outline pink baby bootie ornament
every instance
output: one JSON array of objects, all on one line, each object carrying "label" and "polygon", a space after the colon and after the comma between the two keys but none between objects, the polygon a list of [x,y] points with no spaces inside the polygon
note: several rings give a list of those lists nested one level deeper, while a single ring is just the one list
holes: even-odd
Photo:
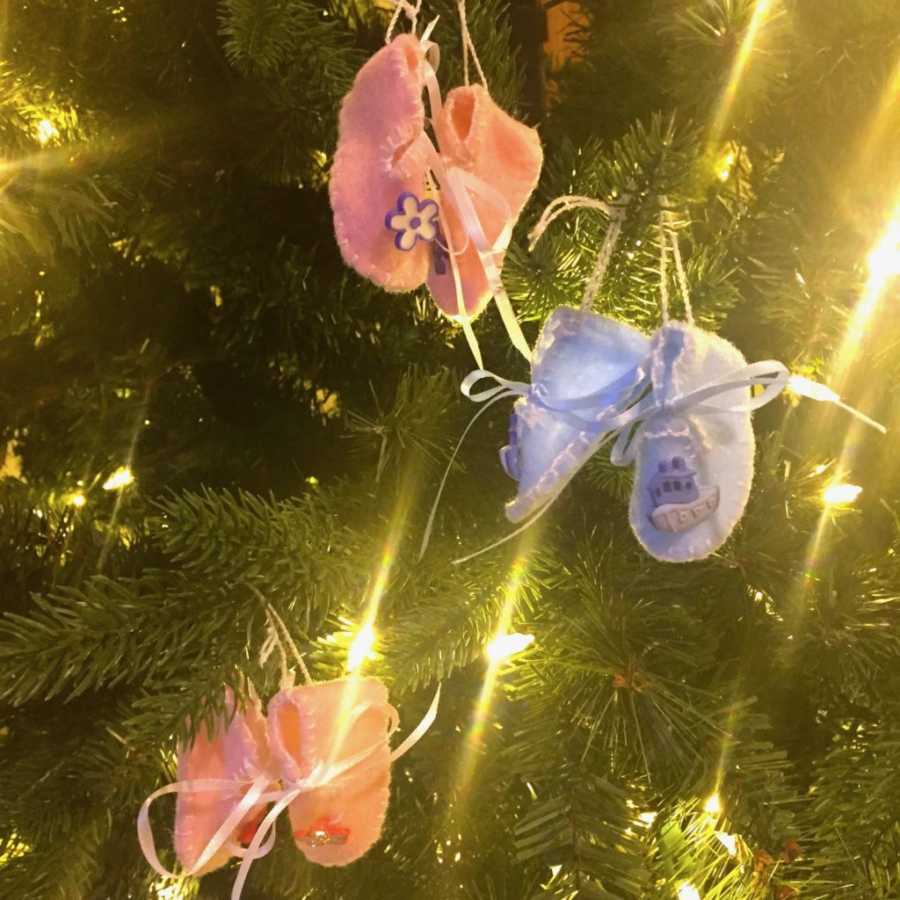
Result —
[{"label": "pink baby bootie ornament", "polygon": [[437,205],[426,197],[427,162],[416,139],[424,134],[425,119],[423,102],[425,46],[413,33],[397,36],[363,66],[344,100],[339,117],[339,141],[331,173],[330,192],[337,241],[345,261],[360,273],[391,292],[412,291],[425,281],[431,262],[436,229]]},{"label": "pink baby bootie ornament", "polygon": [[[464,0],[459,3],[464,51],[465,85],[451,91],[444,106],[436,75],[437,47],[429,38],[436,20],[418,37],[415,32],[421,1],[395,0],[396,10],[388,32],[388,40],[401,12],[412,21],[413,33],[395,38],[365,64],[344,101],[340,114],[338,145],[331,174],[330,193],[337,239],[345,262],[389,291],[409,291],[426,282],[440,310],[460,323],[479,366],[482,358],[470,323],[494,297],[512,343],[528,358],[531,351],[522,333],[501,280],[501,269],[514,224],[537,183],[543,159],[538,133],[507,115],[491,98],[467,27]],[[422,90],[428,91],[435,142],[426,130]],[[469,56],[474,60],[483,84],[468,84]]]},{"label": "pink baby bootie ornament", "polygon": [[[453,248],[463,248],[457,258],[466,315],[473,317],[481,312],[496,291],[489,278],[490,263],[486,268],[475,239],[468,235],[471,228],[482,231],[484,252],[493,254],[494,277],[498,278],[514,224],[537,185],[543,161],[542,147],[536,131],[513,118],[497,106],[484,86],[475,84],[456,88],[449,93],[436,126],[445,158],[451,166],[447,174],[452,178],[454,169],[471,178],[461,182],[461,188],[471,187],[467,193],[471,208],[463,197],[464,208],[460,209],[455,198],[460,196],[460,191],[442,192]],[[457,294],[451,277],[432,268],[428,278],[428,286],[438,306],[449,316],[459,315]],[[470,217],[469,224],[465,224],[467,211]]]},{"label": "pink baby bootie ornament", "polygon": [[[399,726],[399,714],[388,702],[388,691],[379,679],[350,677],[327,682],[314,683],[281,618],[268,607],[269,633],[259,657],[263,666],[274,648],[280,649],[282,664],[281,690],[269,702],[267,723],[255,698],[246,711],[216,725],[211,734],[203,729],[179,756],[178,781],[152,793],[142,806],[137,820],[140,847],[152,868],[165,877],[177,877],[162,866],[157,855],[149,817],[150,805],[161,796],[176,793],[175,851],[186,875],[203,876],[238,856],[242,861],[232,888],[231,900],[239,900],[253,862],[269,853],[275,843],[277,819],[287,808],[295,843],[310,862],[326,866],[343,866],[363,856],[380,837],[389,801],[390,767],[425,735],[435,720],[440,696],[439,688],[425,716],[400,745],[391,751],[390,738]],[[290,649],[307,683],[297,688],[287,663]]]},{"label": "pink baby bootie ornament", "polygon": [[389,704],[386,686],[375,678],[347,679],[305,685],[278,693],[268,705],[269,738],[275,762],[285,783],[303,782],[315,773],[356,758],[360,760],[328,784],[301,794],[288,806],[292,832],[296,845],[311,862],[326,866],[347,865],[364,855],[381,835],[389,799],[391,755],[389,735],[397,726],[397,711]]},{"label": "pink baby bootie ornament", "polygon": [[[246,854],[242,844],[249,843],[267,805],[262,796],[275,784],[277,776],[272,777],[266,733],[266,724],[258,702],[254,700],[243,713],[236,713],[229,723],[222,717],[211,732],[203,726],[190,745],[178,751],[178,782],[152,794],[142,806],[138,822],[139,839],[146,858],[157,872],[165,876],[172,876],[158,860],[149,824],[149,807],[154,800],[165,794],[176,793],[174,845],[177,858],[187,874],[200,876],[219,868],[231,859]],[[234,700],[229,691],[228,706],[233,709]],[[271,846],[263,848],[259,855],[267,853]]]}]

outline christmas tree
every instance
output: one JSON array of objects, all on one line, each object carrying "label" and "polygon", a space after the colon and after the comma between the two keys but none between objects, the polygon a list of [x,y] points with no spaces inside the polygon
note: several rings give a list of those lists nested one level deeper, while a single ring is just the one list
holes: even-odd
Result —
[{"label": "christmas tree", "polygon": [[[514,491],[497,460],[510,411],[501,404],[480,418],[451,468],[425,555],[419,551],[442,472],[475,408],[457,390],[473,362],[459,326],[436,311],[425,290],[390,296],[345,266],[335,241],[327,190],[340,104],[362,64],[383,45],[393,3],[367,0],[34,0],[3,6],[0,421],[6,453],[0,494],[0,896],[12,898],[229,898],[236,865],[196,878],[161,879],[144,861],[134,823],[145,797],[176,778],[175,748],[224,711],[226,685],[241,702],[279,690],[279,661],[263,651],[276,612],[318,681],[350,671],[383,678],[408,733],[443,685],[437,722],[395,768],[382,840],[349,868],[318,868],[295,849],[283,821],[274,851],[253,864],[243,898],[723,899],[900,897],[900,474],[892,435],[900,425],[900,248],[900,5],[890,0],[469,0],[467,21],[495,101],[539,130],[546,158],[539,186],[516,227],[502,278],[530,342],[555,307],[578,304],[611,220],[588,209],[561,218],[529,254],[527,234],[548,202],[565,193],[627,203],[627,217],[593,310],[651,333],[659,326],[660,197],[683,255],[697,324],[734,342],[749,360],[773,359],[829,387],[889,429],[884,438],[837,409],[786,393],[755,415],[756,474],[748,509],[726,545],[706,560],[676,566],[650,558],[627,523],[633,474],[599,451],[541,520],[502,546],[453,564],[511,533],[502,508]],[[438,17],[442,85],[463,81],[463,47],[455,1],[426,0],[419,22]],[[489,368],[527,383],[527,367],[491,308],[474,325]],[[164,862],[173,867],[171,797],[152,814]],[[670,265],[672,313],[681,301]]]}]

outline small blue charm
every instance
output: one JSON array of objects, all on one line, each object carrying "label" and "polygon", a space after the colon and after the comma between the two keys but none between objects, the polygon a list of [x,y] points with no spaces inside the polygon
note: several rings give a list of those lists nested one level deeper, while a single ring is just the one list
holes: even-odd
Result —
[{"label": "small blue charm", "polygon": [[396,209],[388,211],[385,217],[385,227],[395,233],[394,243],[398,250],[411,251],[419,240],[430,242],[435,241],[438,234],[438,207],[436,202],[429,199],[421,201],[411,192],[404,192],[398,197]]},{"label": "small blue charm", "polygon": [[696,481],[697,473],[687,465],[683,456],[675,455],[668,461],[663,460],[658,463],[658,472],[650,478],[649,489],[653,508],[649,516],[651,523],[657,530],[669,533],[680,533],[692,528],[712,515],[718,507],[720,495],[718,486],[699,488]]}]

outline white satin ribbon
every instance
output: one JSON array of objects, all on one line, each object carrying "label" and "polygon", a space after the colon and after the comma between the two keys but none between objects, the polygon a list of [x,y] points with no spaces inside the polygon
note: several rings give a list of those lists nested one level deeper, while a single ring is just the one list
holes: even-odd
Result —
[{"label": "white satin ribbon", "polygon": [[[390,718],[386,737],[350,757],[333,763],[320,761],[306,778],[284,784],[281,790],[267,790],[278,781],[269,774],[262,774],[252,780],[200,779],[177,782],[155,791],[143,803],[137,819],[138,840],[148,864],[162,877],[180,877],[162,865],[158,857],[149,816],[150,807],[155,800],[168,794],[205,792],[231,790],[236,792],[246,788],[247,792],[212,837],[192,867],[182,872],[182,876],[193,875],[206,866],[216,853],[224,847],[233,855],[243,859],[232,889],[231,900],[239,900],[252,863],[270,853],[276,838],[275,823],[280,815],[297,797],[320,788],[333,785],[343,776],[366,761],[381,748],[399,728],[399,716],[393,705],[365,703],[357,705],[350,715],[348,729],[363,715],[375,708],[386,706]],[[391,763],[403,756],[421,740],[436,720],[441,691],[439,685],[428,710],[416,727],[390,755]],[[230,840],[230,836],[255,805],[275,803],[259,825],[249,846],[245,849]]]},{"label": "white satin ribbon", "polygon": [[[637,450],[639,433],[645,423],[661,414],[707,415],[712,414],[748,412],[758,409],[775,399],[786,388],[790,375],[789,370],[780,362],[769,360],[750,364],[693,391],[666,399],[659,399],[651,393],[621,412],[603,416],[585,431],[606,435],[603,443],[615,438],[610,460],[616,465],[623,466],[633,463]],[[722,394],[759,386],[764,389],[746,402],[719,406],[706,402]]]},{"label": "white satin ribbon", "polygon": [[[445,469],[434,501],[430,510],[419,551],[419,561],[423,558],[429,545],[436,516],[449,475],[458,454],[469,433],[480,417],[494,404],[508,397],[527,397],[533,388],[528,383],[506,380],[485,369],[478,369],[468,374],[461,384],[460,389],[463,394],[474,402],[485,404],[471,419],[458,440]],[[474,385],[485,378],[493,379],[497,386],[475,393],[471,392]]]}]

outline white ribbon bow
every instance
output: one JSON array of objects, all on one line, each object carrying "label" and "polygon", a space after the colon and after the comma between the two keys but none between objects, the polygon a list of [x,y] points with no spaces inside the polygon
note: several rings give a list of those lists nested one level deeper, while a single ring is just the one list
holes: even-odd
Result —
[{"label": "white ribbon bow", "polygon": [[[658,398],[652,390],[646,362],[626,373],[618,382],[622,390],[619,399],[592,421],[573,415],[576,410],[594,408],[615,389],[615,383],[593,393],[567,400],[550,398],[542,385],[507,380],[487,370],[477,368],[461,382],[460,390],[470,400],[484,405],[471,419],[455,447],[439,487],[438,493],[428,519],[420,551],[420,559],[427,549],[440,500],[451,468],[464,440],[479,417],[498,401],[508,397],[525,397],[552,411],[595,440],[595,452],[614,440],[610,458],[614,465],[624,466],[633,463],[637,450],[640,430],[652,417],[662,414],[708,415],[753,411],[771,402],[786,388],[804,397],[837,405],[867,425],[885,434],[887,430],[884,426],[842,401],[838,394],[825,385],[791,374],[785,365],[773,359],[750,364],[689,392],[666,399]],[[522,533],[551,507],[556,494],[522,526],[503,538],[467,556],[453,561],[454,566],[466,562],[505,543]],[[719,406],[709,402],[722,393],[762,386],[762,391],[743,403]],[[495,386],[478,391],[473,390],[476,383],[489,378]]]}]

